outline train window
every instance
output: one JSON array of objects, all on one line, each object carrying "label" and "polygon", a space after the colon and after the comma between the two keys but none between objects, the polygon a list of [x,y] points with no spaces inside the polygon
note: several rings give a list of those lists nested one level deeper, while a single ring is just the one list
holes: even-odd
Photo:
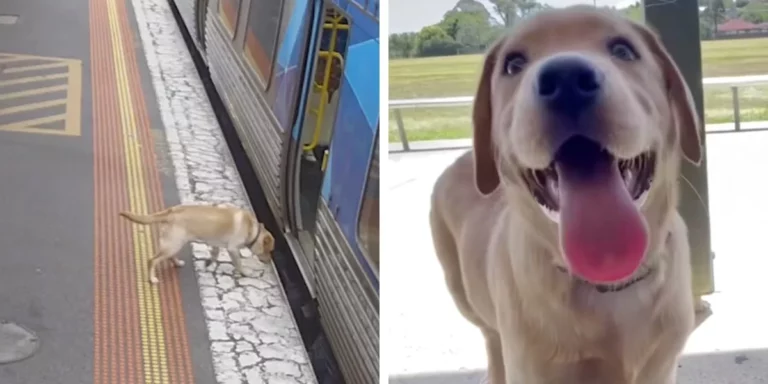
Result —
[{"label": "train window", "polygon": [[263,83],[270,79],[272,68],[278,37],[281,27],[281,22],[283,6],[283,0],[252,0],[248,15],[247,29],[245,33],[244,49],[247,60],[256,70],[261,77]]},{"label": "train window", "polygon": [[[378,271],[379,267],[379,144],[378,136],[376,136],[374,142],[374,149],[369,168],[367,180],[363,196],[358,222],[358,244],[374,270]],[[378,134],[378,127],[376,131]]]},{"label": "train window", "polygon": [[224,25],[230,34],[230,38],[234,38],[235,27],[237,23],[238,16],[241,3],[241,0],[219,0],[219,12]]}]

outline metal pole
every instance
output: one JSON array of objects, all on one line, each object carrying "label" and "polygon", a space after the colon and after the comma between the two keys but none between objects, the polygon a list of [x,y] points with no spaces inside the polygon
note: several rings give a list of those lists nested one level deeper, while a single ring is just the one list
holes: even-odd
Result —
[{"label": "metal pole", "polygon": [[404,151],[409,151],[410,149],[408,141],[406,132],[405,131],[401,113],[400,109],[394,109],[394,112],[399,135]]},{"label": "metal pole", "polygon": [[[658,31],[663,42],[680,69],[691,91],[697,109],[703,122],[703,95],[701,49],[699,30],[699,17],[698,2],[693,0],[679,1],[657,0],[644,0],[644,6],[646,22]],[[702,126],[701,139],[704,150],[700,167],[695,167],[684,161],[682,167],[680,212],[688,227],[693,273],[693,289],[696,296],[706,295],[714,292],[714,284],[710,232],[706,151],[706,137]]]},{"label": "metal pole", "polygon": [[735,86],[731,86],[732,94],[732,103],[733,109],[734,123],[735,131],[740,131],[740,108],[738,90],[738,86],[734,85]]}]

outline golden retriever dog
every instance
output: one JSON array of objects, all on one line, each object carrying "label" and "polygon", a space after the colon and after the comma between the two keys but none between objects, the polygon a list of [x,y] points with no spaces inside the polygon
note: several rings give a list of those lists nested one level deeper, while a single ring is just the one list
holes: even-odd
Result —
[{"label": "golden retriever dog", "polygon": [[486,340],[489,381],[493,384],[675,384],[677,361],[694,326],[694,306],[686,225],[677,211],[679,170],[683,156],[697,166],[702,156],[699,132],[701,125],[687,85],[656,34],[644,26],[592,7],[577,6],[539,13],[493,45],[486,56],[473,107],[473,150],[460,157],[441,174],[433,190],[430,218],[434,244],[449,290],[460,313],[481,330]]},{"label": "golden retriever dog", "polygon": [[274,245],[274,236],[256,218],[249,210],[228,206],[194,205],[177,205],[162,211],[147,215],[139,215],[128,212],[120,212],[121,216],[135,223],[148,225],[158,224],[160,228],[159,248],[155,256],[149,260],[149,281],[156,285],[159,281],[156,272],[157,265],[162,261],[172,258],[177,267],[183,266],[185,262],[175,256],[189,241],[200,241],[218,248],[212,254],[212,260],[205,261],[207,266],[217,259],[221,250],[225,249],[229,252],[238,274],[245,275],[240,257],[240,248],[248,248],[264,263],[271,262]]}]

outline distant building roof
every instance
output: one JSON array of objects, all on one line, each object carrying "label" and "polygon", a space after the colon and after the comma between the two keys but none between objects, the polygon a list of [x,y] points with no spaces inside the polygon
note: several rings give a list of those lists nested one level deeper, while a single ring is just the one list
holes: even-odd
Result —
[{"label": "distant building roof", "polygon": [[720,24],[719,24],[717,28],[718,32],[727,32],[743,30],[747,30],[756,28],[760,28],[754,24],[741,19],[732,19]]}]

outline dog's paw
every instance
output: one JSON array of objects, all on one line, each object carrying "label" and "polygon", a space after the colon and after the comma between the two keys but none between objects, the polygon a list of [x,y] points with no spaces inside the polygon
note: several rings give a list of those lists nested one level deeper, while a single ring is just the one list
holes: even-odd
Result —
[{"label": "dog's paw", "polygon": [[709,303],[702,298],[698,296],[695,300],[694,305],[696,314],[697,313],[704,313],[709,312],[711,311],[711,307]]},{"label": "dog's paw", "polygon": [[185,265],[185,261],[180,259],[174,259],[174,263],[176,266],[177,267],[183,267]]},{"label": "dog's paw", "polygon": [[159,279],[157,277],[153,276],[151,278],[150,276],[149,282],[154,285],[158,284],[159,283]]},{"label": "dog's paw", "polygon": [[237,277],[251,277],[253,276],[253,272],[251,270],[244,268],[236,271],[235,274]]}]

